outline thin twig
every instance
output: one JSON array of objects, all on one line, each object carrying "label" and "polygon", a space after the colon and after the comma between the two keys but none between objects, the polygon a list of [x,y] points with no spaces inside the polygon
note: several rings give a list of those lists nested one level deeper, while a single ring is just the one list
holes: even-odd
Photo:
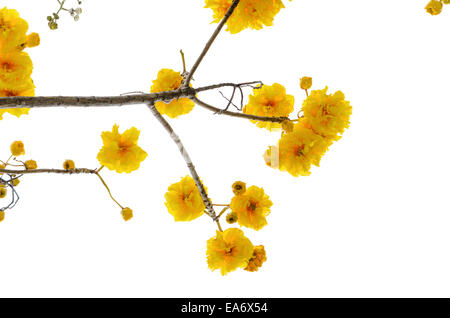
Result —
[{"label": "thin twig", "polygon": [[216,222],[216,214],[210,199],[209,198],[191,159],[183,144],[178,136],[174,131],[170,125],[159,112],[156,108],[154,104],[149,104],[148,106],[152,113],[155,117],[161,124],[166,130],[170,136],[177,146],[190,171],[190,173],[196,184],[206,208],[208,215]]},{"label": "thin twig", "polygon": [[276,122],[280,123],[284,121],[290,119],[287,117],[266,117],[235,112],[227,111],[225,111],[221,109],[208,104],[200,100],[196,97],[194,97],[190,99],[200,106],[205,108],[217,114],[224,115],[241,118],[252,120],[261,121],[272,122]]},{"label": "thin twig", "polygon": [[239,4],[240,0],[234,0],[230,7],[212,35],[206,44],[203,50],[199,56],[191,69],[187,75],[187,77],[183,84],[185,88],[186,87],[189,87],[190,82],[192,78],[192,77],[213,43],[222,29],[225,24],[228,20],[237,6]]}]

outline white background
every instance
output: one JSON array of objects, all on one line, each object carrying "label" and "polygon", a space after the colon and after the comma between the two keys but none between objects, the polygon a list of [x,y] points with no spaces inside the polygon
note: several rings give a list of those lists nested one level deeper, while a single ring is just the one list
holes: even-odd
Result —
[{"label": "white background", "polygon": [[[295,98],[298,111],[305,96],[298,86],[299,76],[312,75],[315,89],[343,90],[353,107],[351,128],[335,143],[309,177],[296,178],[265,166],[261,154],[280,137],[257,127],[243,119],[217,116],[197,106],[191,114],[170,121],[184,142],[215,203],[228,203],[232,196],[230,185],[238,179],[264,188],[274,203],[268,226],[258,232],[242,228],[255,245],[264,243],[269,259],[257,274],[238,270],[224,277],[206,268],[206,240],[215,235],[215,226],[206,216],[190,223],[175,223],[166,210],[163,197],[167,187],[188,172],[174,144],[145,106],[87,109],[63,108],[33,111],[19,119],[8,115],[1,121],[0,155],[6,160],[12,140],[24,140],[27,154],[24,159],[34,158],[41,167],[60,167],[64,159],[73,158],[78,167],[96,168],[101,133],[119,123],[121,131],[135,125],[141,132],[139,143],[150,154],[138,171],[126,175],[104,170],[103,174],[120,203],[133,208],[136,217],[125,224],[119,211],[95,176],[36,175],[24,177],[18,188],[21,200],[0,225],[0,296],[61,296],[229,297],[450,296],[450,236],[448,123],[450,114],[450,47],[449,42],[450,6],[434,18],[424,11],[427,0],[367,1],[354,0],[290,1],[276,18],[274,26],[260,31],[245,31],[235,35],[222,33],[194,77],[196,86],[220,82],[262,80],[267,84],[282,83]],[[49,31],[45,17],[56,9],[56,1],[2,0],[0,5],[17,9],[29,23],[30,30],[41,34],[41,46],[28,50],[33,60],[36,95],[116,95],[132,91],[148,91],[160,67],[181,70],[179,49],[183,49],[190,66],[213,31],[212,13],[201,0],[130,1],[85,1],[79,23],[62,13],[59,31]],[[225,102],[218,92],[203,97],[219,107]]]}]

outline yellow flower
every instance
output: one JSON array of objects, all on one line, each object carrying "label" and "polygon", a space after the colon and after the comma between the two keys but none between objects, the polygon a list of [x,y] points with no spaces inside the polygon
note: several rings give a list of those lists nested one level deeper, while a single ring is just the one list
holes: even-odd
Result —
[{"label": "yellow flower", "polygon": [[0,222],[2,222],[5,218],[5,212],[2,210],[0,210]]},{"label": "yellow flower", "polygon": [[233,183],[232,188],[233,192],[235,195],[239,195],[245,193],[246,189],[246,184],[244,182],[240,181],[237,181]]},{"label": "yellow flower", "polygon": [[224,275],[239,268],[246,267],[250,258],[253,256],[253,246],[249,239],[245,237],[241,229],[231,228],[223,232],[217,231],[215,236],[207,241],[207,259],[208,267],[213,271],[217,269],[220,269],[222,275]]},{"label": "yellow flower", "polygon": [[13,156],[17,156],[24,155],[25,153],[24,145],[22,141],[15,141],[11,144],[10,149]]},{"label": "yellow flower", "polygon": [[75,164],[73,160],[67,159],[69,160],[65,160],[63,164],[63,168],[66,170],[71,170],[75,169]]},{"label": "yellow flower", "polygon": [[305,176],[310,175],[311,164],[319,166],[321,158],[331,144],[332,141],[317,134],[309,128],[305,127],[302,119],[300,123],[296,124],[293,132],[283,135],[279,141],[278,150],[279,148],[279,170],[290,172],[289,173],[294,176]]},{"label": "yellow flower", "polygon": [[239,225],[259,230],[267,224],[266,216],[270,214],[270,208],[273,204],[268,195],[264,193],[264,189],[254,186],[250,186],[244,194],[234,196],[230,204],[230,208],[237,214],[237,221]]},{"label": "yellow flower", "polygon": [[39,45],[40,43],[40,38],[38,33],[33,32],[27,36],[26,45],[26,46],[32,48],[30,47],[35,47]]},{"label": "yellow flower", "polygon": [[248,265],[244,270],[252,272],[257,271],[267,259],[266,257],[266,253],[263,245],[259,245],[254,247],[253,255],[249,261]]},{"label": "yellow flower", "polygon": [[129,208],[124,208],[123,210],[122,208],[121,214],[123,218],[125,221],[129,221],[133,216],[133,211]]},{"label": "yellow flower", "polygon": [[312,84],[312,78],[310,77],[302,77],[300,80],[300,88],[304,90],[307,90],[311,88]]},{"label": "yellow flower", "polygon": [[433,15],[437,15],[441,13],[443,6],[442,2],[440,1],[435,0],[431,0],[427,5],[425,8],[425,9],[429,14]]},{"label": "yellow flower", "polygon": [[205,206],[195,182],[193,178],[187,175],[186,177],[182,178],[180,182],[175,183],[169,186],[168,191],[165,195],[166,202],[165,203],[169,213],[174,217],[175,221],[191,221],[203,215]]},{"label": "yellow flower", "polygon": [[97,158],[101,164],[112,170],[114,170],[120,173],[124,172],[129,173],[139,168],[141,162],[147,157],[147,153],[137,145],[137,142],[139,137],[140,131],[134,127],[127,130],[123,133],[119,135],[118,126],[116,123],[111,131],[103,132],[101,135],[103,142],[103,146],[98,154]]},{"label": "yellow flower", "polygon": [[[284,86],[276,83],[271,86],[264,85],[262,88],[254,89],[253,94],[249,96],[249,103],[244,107],[243,112],[247,114],[269,117],[287,117],[294,110],[294,97],[291,95],[287,95]],[[258,127],[267,129],[271,131],[279,129],[282,126],[278,123],[266,122],[251,121],[257,124]]]},{"label": "yellow flower", "polygon": [[9,52],[16,50],[17,51],[22,49],[21,45],[26,42],[26,33],[28,29],[28,23],[24,20],[20,18],[19,14],[16,10],[4,8],[0,10],[0,53],[4,53]]},{"label": "yellow flower", "polygon": [[352,112],[352,108],[349,102],[345,100],[345,95],[340,91],[338,91],[332,95],[327,93],[328,87],[324,88],[326,89],[312,91],[308,98],[303,103],[302,109],[304,116],[315,132],[327,138],[335,140],[341,138],[340,134],[344,133],[344,129],[349,127],[350,116]]},{"label": "yellow flower", "polygon": [[31,170],[37,169],[37,164],[35,160],[29,160],[25,161],[25,163],[26,169]]},{"label": "yellow flower", "polygon": [[24,52],[13,52],[15,53],[3,54],[0,55],[0,82],[3,82],[3,84],[9,85],[11,89],[21,87],[28,81],[30,76],[32,72],[33,66],[32,62],[28,54]]},{"label": "yellow flower", "polygon": [[[238,33],[243,30],[249,28],[258,30],[263,28],[263,26],[272,26],[274,18],[284,6],[282,0],[241,0],[233,13],[227,23],[227,31],[233,34]],[[213,22],[220,22],[231,5],[233,0],[206,0],[206,4],[205,7],[213,10]]]},{"label": "yellow flower", "polygon": [[[162,69],[158,72],[157,79],[153,81],[153,85],[151,87],[151,92],[154,93],[166,91],[171,90],[175,90],[179,88],[182,82],[183,78],[180,73],[170,69]],[[157,109],[161,114],[165,114],[172,118],[178,117],[178,116],[189,113],[194,107],[194,102],[187,98],[179,98],[181,99],[173,100],[167,104],[163,102],[156,102],[155,105]]]}]

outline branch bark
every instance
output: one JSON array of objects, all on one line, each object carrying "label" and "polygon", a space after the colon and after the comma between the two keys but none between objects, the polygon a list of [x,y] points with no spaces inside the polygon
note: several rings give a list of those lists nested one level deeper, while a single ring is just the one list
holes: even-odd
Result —
[{"label": "branch bark", "polygon": [[191,175],[194,180],[199,191],[207,211],[208,214],[215,222],[217,218],[215,211],[211,202],[209,198],[192,161],[188,153],[183,144],[178,136],[174,131],[170,125],[159,112],[156,108],[154,104],[149,104],[148,106],[152,113],[155,117],[161,124],[169,134],[172,139],[177,146],[182,156],[186,163]]}]

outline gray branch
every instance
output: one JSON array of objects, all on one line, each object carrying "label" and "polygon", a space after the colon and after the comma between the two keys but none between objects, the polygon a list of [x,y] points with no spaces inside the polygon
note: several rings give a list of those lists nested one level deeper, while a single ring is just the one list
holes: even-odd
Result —
[{"label": "gray branch", "polygon": [[199,191],[206,208],[208,215],[216,222],[216,214],[209,198],[192,161],[188,153],[183,144],[178,136],[174,131],[170,125],[163,117],[156,108],[154,104],[149,104],[148,106],[152,113],[155,117],[161,124],[166,130],[170,136],[177,146],[182,156],[186,163],[191,175],[194,180]]}]

